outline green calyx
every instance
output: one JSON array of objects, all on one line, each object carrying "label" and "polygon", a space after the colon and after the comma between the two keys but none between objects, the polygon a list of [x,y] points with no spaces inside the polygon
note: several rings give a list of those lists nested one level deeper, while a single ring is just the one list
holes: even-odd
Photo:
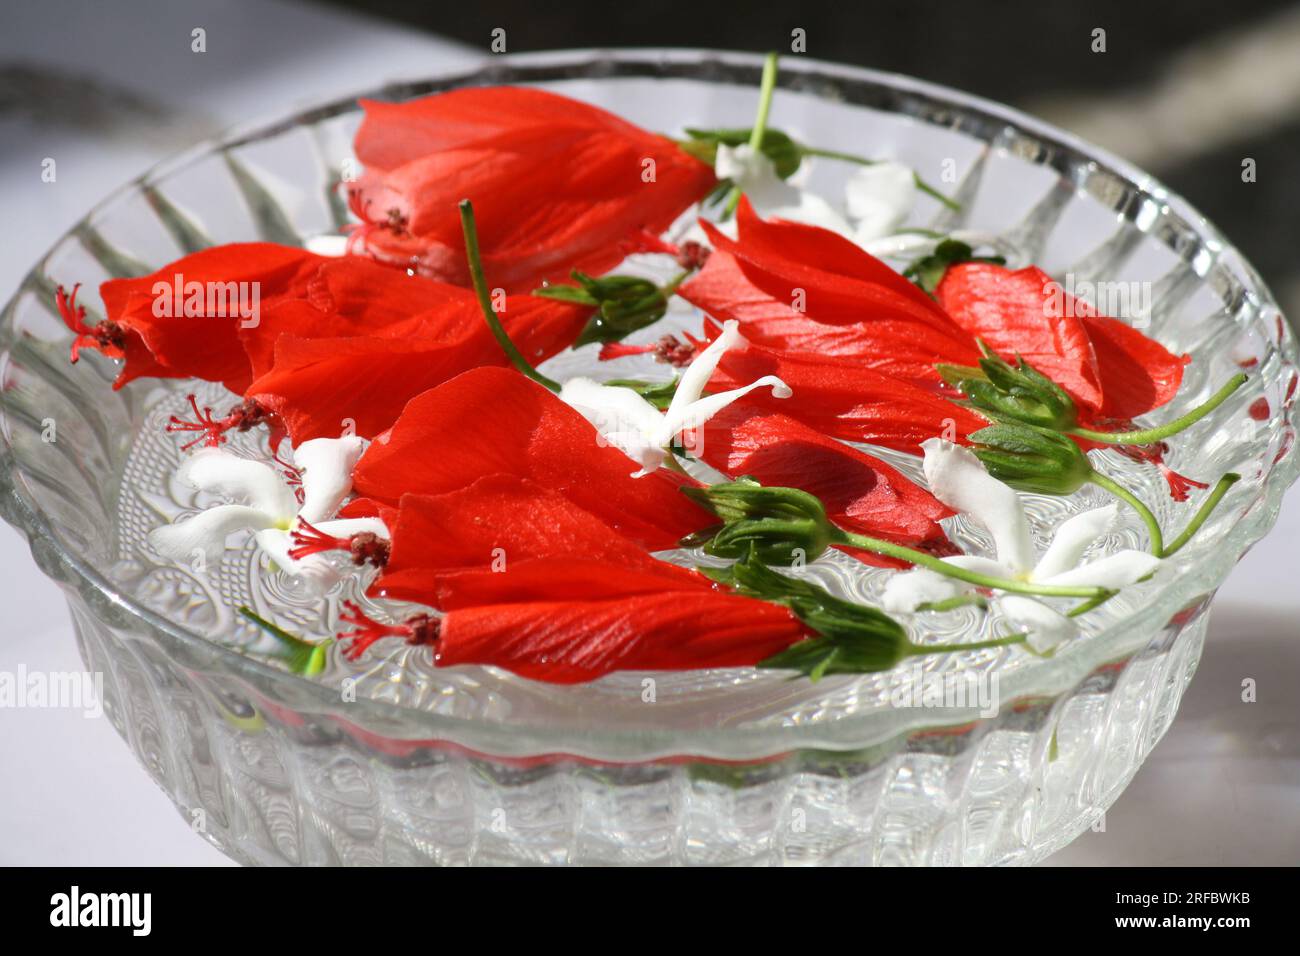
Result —
[{"label": "green calyx", "polygon": [[577,285],[553,285],[534,290],[533,295],[595,308],[596,312],[575,341],[575,346],[616,341],[659,320],[667,311],[669,298],[675,290],[676,282],[664,288],[647,279],[622,274],[596,278],[575,269],[571,274]]},{"label": "green calyx", "polygon": [[798,642],[758,664],[761,668],[795,670],[815,680],[827,674],[872,672],[890,669],[914,650],[902,626],[880,610],[839,599],[815,584],[783,575],[765,566],[756,551],[752,551],[729,568],[705,570],[706,574],[742,594],[785,606],[819,635]]},{"label": "green calyx", "polygon": [[816,497],[798,489],[783,487],[764,487],[751,478],[742,477],[734,481],[700,488],[681,488],[683,493],[718,516],[723,523],[682,539],[683,547],[703,546],[705,553],[718,557],[739,559],[754,554],[767,565],[790,566],[814,561],[828,549],[836,531],[828,519],[822,502]]},{"label": "green calyx", "polygon": [[971,433],[972,450],[993,477],[1021,491],[1054,495],[1069,495],[1093,478],[1094,472],[1085,454],[1069,437],[1054,431],[1014,422],[1002,422]]},{"label": "green calyx", "polygon": [[1013,422],[1055,431],[1068,431],[1078,423],[1076,407],[1068,394],[1054,382],[1017,355],[1015,366],[993,353],[981,340],[980,345],[983,355],[977,368],[944,364],[935,366],[944,380],[967,396],[966,404],[998,422]]},{"label": "green calyx", "polygon": [[[750,143],[753,132],[752,128],[717,129],[709,130],[688,128],[685,132],[689,138],[679,142],[679,148],[710,166],[715,165],[718,145],[736,148]],[[782,179],[787,179],[797,171],[805,155],[802,147],[784,132],[772,129],[763,129],[758,150],[773,163],[776,174]]]},{"label": "green calyx", "polygon": [[630,379],[618,379],[608,380],[603,383],[608,386],[627,388],[635,392],[656,408],[662,411],[669,408],[676,391],[679,380],[675,378],[667,382],[648,382]]},{"label": "green calyx", "polygon": [[1001,256],[975,256],[972,247],[968,244],[954,239],[945,239],[937,245],[932,253],[914,260],[902,273],[929,294],[933,296],[948,269],[954,265],[965,262],[978,262],[999,265],[1004,265],[1006,260]]}]

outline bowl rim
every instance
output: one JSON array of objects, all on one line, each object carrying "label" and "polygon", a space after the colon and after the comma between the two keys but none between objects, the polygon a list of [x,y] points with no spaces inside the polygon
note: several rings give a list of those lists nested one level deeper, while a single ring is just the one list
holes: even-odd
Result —
[{"label": "bowl rim", "polygon": [[[974,708],[890,708],[809,723],[680,729],[641,727],[615,729],[451,716],[368,698],[343,702],[337,688],[275,667],[175,624],[122,591],[60,538],[47,514],[21,489],[26,479],[4,427],[0,481],[7,498],[6,519],[25,534],[40,568],[103,606],[106,601],[154,638],[162,636],[215,662],[264,694],[275,693],[302,713],[318,713],[407,742],[449,743],[504,757],[553,755],[635,764],[680,756],[740,762],[769,759],[796,750],[856,751],[905,734],[984,721]],[[38,286],[49,259],[72,235],[117,201],[210,154],[354,110],[357,98],[395,99],[464,86],[571,79],[684,79],[704,83],[749,84],[758,82],[763,60],[760,54],[689,48],[593,48],[492,56],[420,78],[393,81],[354,97],[334,98],[274,119],[246,122],[164,160],[111,192],[53,244],[23,279],[0,315],[9,319],[22,297]],[[883,102],[910,104],[914,111],[890,110],[932,126],[941,124],[914,112],[917,105],[959,108],[966,124],[945,127],[968,132],[971,120],[1000,125],[1051,151],[1035,161],[1061,172],[1064,154],[1073,154],[1087,169],[1121,179],[1135,198],[1156,203],[1195,233],[1197,249],[1174,251],[1201,277],[1213,269],[1224,269],[1250,304],[1283,315],[1259,275],[1218,230],[1190,204],[1139,168],[1054,126],[996,102],[905,75],[833,63],[799,55],[784,58],[778,89],[815,93],[822,82],[857,84]],[[1069,653],[1037,661],[1000,678],[1004,713],[1018,700],[1058,696],[1108,662],[1124,659],[1149,642],[1125,637],[1164,625],[1179,609],[1213,593],[1242,554],[1274,524],[1283,494],[1300,473],[1300,454],[1294,446],[1268,472],[1246,514],[1213,549],[1205,549],[1175,582],[1165,584],[1140,611],[1072,644]],[[15,333],[11,320],[0,322],[0,357],[7,358]],[[1294,334],[1285,334],[1279,347],[1292,366],[1300,363]],[[50,559],[69,572],[60,578],[47,565]],[[1200,270],[1192,253],[1209,255]],[[856,99],[851,105],[881,108]],[[0,411],[9,411],[0,392]]]}]

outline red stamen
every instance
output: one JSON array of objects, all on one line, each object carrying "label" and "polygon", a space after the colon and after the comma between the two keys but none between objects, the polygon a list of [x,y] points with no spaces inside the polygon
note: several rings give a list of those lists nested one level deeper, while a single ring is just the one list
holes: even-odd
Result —
[{"label": "red stamen", "polygon": [[66,326],[77,335],[70,348],[70,361],[74,364],[78,362],[81,348],[93,348],[110,358],[123,358],[126,341],[126,332],[121,326],[111,320],[106,319],[94,326],[88,326],[85,322],[86,309],[75,302],[80,286],[78,282],[69,296],[62,285],[56,287],[55,303]]},{"label": "red stamen", "polygon": [[387,562],[390,550],[389,541],[372,532],[360,532],[345,538],[329,535],[300,517],[291,533],[291,539],[295,546],[288,555],[296,561],[310,555],[335,550],[349,551],[354,564],[360,566],[369,563],[382,568]]},{"label": "red stamen", "polygon": [[607,361],[623,357],[652,353],[657,361],[679,367],[687,366],[696,356],[698,346],[694,343],[681,341],[671,335],[665,335],[654,343],[642,345],[630,345],[618,342],[607,343],[603,345],[598,357],[600,361]]},{"label": "red stamen", "polygon": [[206,447],[216,447],[225,441],[225,432],[233,429],[243,432],[260,424],[269,424],[273,414],[252,399],[245,399],[241,404],[236,406],[222,419],[214,419],[211,408],[206,406],[200,410],[195,395],[191,394],[186,397],[194,413],[194,421],[188,421],[175,415],[171,416],[165,428],[166,432],[180,432],[187,431],[200,433],[196,438],[183,445],[181,450],[186,450],[201,443]]},{"label": "red stamen", "polygon": [[346,601],[342,604],[346,613],[340,614],[340,622],[351,625],[357,629],[347,632],[341,632],[336,636],[339,641],[351,641],[343,653],[349,660],[356,660],[372,644],[385,637],[403,637],[408,644],[416,646],[431,645],[437,642],[440,628],[439,618],[426,614],[417,614],[401,624],[385,624],[375,621],[364,614],[355,602]]},{"label": "red stamen", "polygon": [[1134,461],[1157,466],[1168,485],[1171,497],[1176,501],[1183,502],[1188,499],[1190,488],[1207,489],[1209,485],[1176,472],[1164,462],[1164,456],[1169,450],[1166,442],[1158,442],[1149,445],[1137,446],[1130,445],[1114,446],[1114,450]]}]

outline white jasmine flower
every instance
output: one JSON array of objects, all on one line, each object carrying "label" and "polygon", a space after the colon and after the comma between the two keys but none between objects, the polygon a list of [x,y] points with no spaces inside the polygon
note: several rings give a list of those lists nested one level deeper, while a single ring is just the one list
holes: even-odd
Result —
[{"label": "white jasmine flower", "polygon": [[324,589],[335,582],[339,574],[329,559],[316,553],[295,561],[288,553],[295,548],[291,535],[300,522],[308,522],[323,532],[341,538],[368,531],[387,539],[389,533],[382,521],[372,518],[330,520],[351,490],[353,470],[367,442],[352,435],[341,439],[316,439],[304,442],[294,452],[294,466],[302,474],[302,500],[274,468],[218,448],[204,449],[187,458],[178,471],[178,479],[196,489],[232,500],[151,532],[149,542],[161,555],[178,562],[190,562],[200,551],[208,561],[219,561],[229,534],[241,530],[254,530],[256,543],[279,568]]},{"label": "white jasmine flower", "polygon": [[883,161],[858,168],[850,177],[846,185],[846,200],[848,215],[855,223],[853,238],[860,246],[896,231],[909,216],[915,203],[918,191],[913,170],[897,162]]},{"label": "white jasmine flower", "polygon": [[764,376],[744,387],[704,396],[703,390],[726,351],[742,342],[737,321],[725,322],[721,334],[691,362],[681,376],[669,408],[663,413],[631,388],[605,385],[588,378],[573,378],[563,384],[558,397],[578,411],[598,429],[604,441],[618,448],[641,467],[636,476],[647,474],[663,465],[670,453],[667,449],[679,434],[700,428],[711,417],[749,392],[761,387],[771,387],[773,395],[779,398],[790,397],[791,389],[776,376]]},{"label": "white jasmine flower", "polygon": [[850,237],[854,231],[849,222],[824,199],[778,177],[773,162],[765,155],[746,144],[734,148],[719,144],[717,148],[714,173],[721,179],[730,179],[747,197],[757,213],[764,218],[773,217],[822,227]]},{"label": "white jasmine flower", "polygon": [[[1037,557],[1020,497],[1012,488],[990,476],[978,458],[967,449],[933,437],[924,442],[924,472],[933,494],[949,507],[969,515],[990,532],[994,540],[996,559],[964,555],[943,559],[953,565],[985,575],[1043,585],[1120,588],[1149,576],[1162,562],[1149,553],[1128,549],[1082,564],[1084,552],[1114,525],[1118,510],[1115,504],[1077,514],[1061,524],[1046,551]],[[1005,593],[996,596],[1001,613],[1016,627],[1029,632],[1028,645],[1041,654],[1079,633],[1075,622],[1038,599],[1024,595]],[[882,604],[892,612],[912,612],[923,604],[947,600],[971,592],[975,587],[923,567],[893,576],[886,587]]]}]

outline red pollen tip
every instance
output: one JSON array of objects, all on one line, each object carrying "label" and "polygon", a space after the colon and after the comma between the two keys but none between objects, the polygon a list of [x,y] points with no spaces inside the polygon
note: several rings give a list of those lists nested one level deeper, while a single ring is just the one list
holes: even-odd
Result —
[{"label": "red pollen tip", "polygon": [[77,283],[69,295],[61,284],[56,287],[55,304],[65,325],[76,335],[70,349],[70,360],[72,364],[78,363],[81,348],[93,348],[110,358],[123,358],[126,339],[126,333],[116,322],[106,319],[93,326],[85,324],[86,309],[75,301],[81,284]]},{"label": "red pollen tip", "polygon": [[371,532],[361,532],[346,538],[329,535],[299,517],[296,527],[291,531],[291,539],[295,546],[288,555],[296,561],[310,555],[337,550],[349,552],[353,563],[358,566],[369,563],[382,568],[387,562],[390,550],[390,542]]},{"label": "red pollen tip", "polygon": [[385,624],[375,621],[366,615],[355,602],[345,601],[343,605],[345,613],[340,614],[340,622],[350,625],[356,630],[338,633],[337,640],[350,642],[343,654],[350,660],[356,660],[372,644],[385,637],[403,637],[408,644],[418,646],[431,645],[437,642],[440,628],[439,619],[427,614],[417,614],[401,624]]},{"label": "red pollen tip", "polygon": [[166,432],[198,432],[197,437],[183,445],[181,450],[186,450],[201,443],[205,447],[217,447],[225,441],[225,432],[234,429],[242,432],[260,424],[267,423],[271,417],[270,413],[253,399],[246,399],[239,405],[235,406],[224,418],[214,419],[211,407],[198,408],[195,394],[191,394],[186,397],[194,414],[194,420],[190,421],[175,415],[171,416],[165,428]]}]

